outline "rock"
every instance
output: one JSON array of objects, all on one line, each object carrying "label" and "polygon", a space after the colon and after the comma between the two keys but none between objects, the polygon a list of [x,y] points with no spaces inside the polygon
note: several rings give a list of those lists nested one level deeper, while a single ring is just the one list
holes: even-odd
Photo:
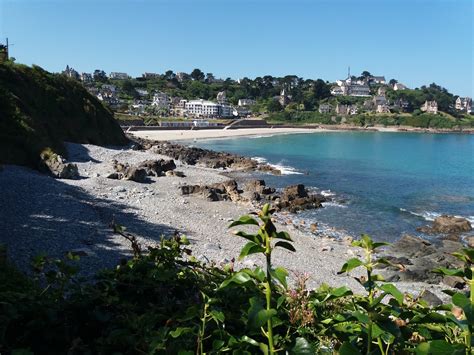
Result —
[{"label": "rock", "polygon": [[467,219],[453,216],[445,215],[438,217],[434,220],[433,225],[433,230],[440,233],[459,233],[471,231],[472,227],[470,223]]},{"label": "rock", "polygon": [[205,249],[208,250],[214,250],[216,251],[221,249],[220,245],[216,244],[208,243],[207,242],[204,246]]},{"label": "rock", "polygon": [[317,231],[318,227],[317,223],[314,223],[310,224],[310,231],[314,233],[315,232]]},{"label": "rock", "polygon": [[471,231],[472,227],[470,223],[467,219],[459,217],[444,215],[438,217],[433,221],[432,226],[426,226],[416,229],[427,234],[458,234]]},{"label": "rock", "polygon": [[426,255],[431,254],[436,251],[436,248],[427,241],[421,238],[408,235],[405,235],[396,242],[390,247],[390,250],[402,254],[407,257],[413,257]]},{"label": "rock", "polygon": [[474,236],[470,236],[466,238],[466,243],[469,248],[474,248]]},{"label": "rock", "polygon": [[263,192],[266,187],[265,182],[264,180],[252,180],[247,182],[244,188],[244,191],[255,192],[260,193],[258,194],[263,193]]},{"label": "rock", "polygon": [[112,173],[106,176],[107,178],[112,179],[120,179],[122,178],[121,174],[120,174],[116,172],[114,173]]},{"label": "rock", "polygon": [[174,160],[167,160],[162,159],[158,160],[148,160],[141,163],[137,165],[137,168],[145,169],[147,173],[147,175],[152,176],[160,176],[167,172],[168,171],[174,170],[176,167]]},{"label": "rock", "polygon": [[308,195],[304,185],[302,184],[299,184],[295,185],[289,186],[284,189],[282,194],[282,198],[286,200],[292,200],[298,198],[303,198],[308,197]]},{"label": "rock", "polygon": [[78,179],[79,175],[78,168],[76,164],[66,163],[65,159],[59,155],[54,153],[47,152],[41,154],[41,158],[44,164],[51,174],[55,177],[61,179]]},{"label": "rock", "polygon": [[126,173],[125,178],[127,180],[136,181],[134,182],[142,183],[147,181],[147,177],[148,175],[146,170],[142,168],[132,167],[128,169]]},{"label": "rock", "polygon": [[466,283],[461,277],[451,276],[444,276],[442,282],[448,286],[449,286],[453,288],[462,289],[465,287]]},{"label": "rock", "polygon": [[429,304],[430,306],[435,307],[439,306],[443,304],[443,301],[437,296],[432,292],[428,290],[424,290],[422,293],[420,298]]}]

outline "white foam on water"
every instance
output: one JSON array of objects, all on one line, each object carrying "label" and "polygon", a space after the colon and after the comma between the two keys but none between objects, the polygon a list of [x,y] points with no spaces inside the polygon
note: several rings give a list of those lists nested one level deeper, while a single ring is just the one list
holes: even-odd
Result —
[{"label": "white foam on water", "polygon": [[296,169],[292,167],[283,165],[281,164],[269,164],[276,169],[280,170],[282,175],[302,175],[304,174],[300,172]]},{"label": "white foam on water", "polygon": [[322,206],[325,207],[331,207],[346,208],[349,206],[345,205],[335,202],[322,202]]},{"label": "white foam on water", "polygon": [[267,160],[265,158],[261,157],[253,157],[252,159],[262,164],[267,162]]},{"label": "white foam on water", "polygon": [[[407,210],[408,209],[400,208],[400,211],[405,212],[406,212],[415,216],[420,217],[428,221],[432,222],[433,221],[438,217],[442,215],[447,213],[432,212],[428,211],[424,211],[419,213]],[[456,215],[453,217],[463,218],[467,219],[471,224],[474,224],[474,216],[464,216]]]},{"label": "white foam on water", "polygon": [[330,190],[322,190],[321,192],[321,196],[322,195],[326,197],[334,196],[337,195]]}]

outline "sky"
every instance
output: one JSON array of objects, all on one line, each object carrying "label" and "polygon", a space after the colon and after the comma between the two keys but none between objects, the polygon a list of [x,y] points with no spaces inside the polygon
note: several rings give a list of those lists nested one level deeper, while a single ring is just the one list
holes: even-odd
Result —
[{"label": "sky", "polygon": [[139,1],[102,0],[90,1],[63,0],[48,1],[0,0],[0,43],[8,36],[11,44],[10,53],[20,63],[35,64],[54,72],[62,71],[68,65],[80,72],[91,72],[95,69],[124,72],[136,77],[146,72],[162,73],[168,70],[190,72],[195,68],[222,78],[296,75],[309,79],[322,79],[332,81],[346,77],[349,65],[352,74],[357,75],[366,70],[375,75],[384,75],[387,80],[395,78],[412,88],[434,82],[461,96],[474,96],[473,74],[474,70],[473,55],[473,0],[237,0],[169,0]]}]

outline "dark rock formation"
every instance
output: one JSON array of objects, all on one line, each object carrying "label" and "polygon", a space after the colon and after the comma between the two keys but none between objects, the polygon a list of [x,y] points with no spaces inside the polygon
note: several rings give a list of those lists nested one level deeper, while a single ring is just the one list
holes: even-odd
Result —
[{"label": "dark rock formation", "polygon": [[52,153],[48,152],[41,155],[42,160],[47,170],[55,177],[61,179],[78,179],[79,177],[78,169],[77,164],[67,163],[64,158],[57,154]]},{"label": "dark rock formation", "polygon": [[[131,166],[127,164],[120,163],[115,160],[112,162],[115,172],[108,175],[107,177],[111,179],[125,179],[143,183],[147,181],[147,176],[163,176],[166,172],[174,170],[176,167],[174,160],[168,160],[160,159],[158,160],[148,160],[140,163],[135,166]],[[180,175],[183,176],[182,172]]]},{"label": "dark rock formation", "polygon": [[432,226],[426,226],[418,228],[418,230],[424,233],[429,234],[458,234],[471,231],[472,227],[470,223],[467,219],[463,218],[445,215],[441,215],[443,216],[438,217],[433,221]]}]

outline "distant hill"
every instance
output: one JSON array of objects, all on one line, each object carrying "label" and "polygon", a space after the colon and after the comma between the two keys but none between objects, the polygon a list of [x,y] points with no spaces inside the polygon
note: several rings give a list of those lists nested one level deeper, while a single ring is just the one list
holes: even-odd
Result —
[{"label": "distant hill", "polygon": [[110,110],[103,106],[101,102],[87,92],[81,84],[61,75],[50,73],[37,66],[30,67],[18,64],[7,63],[0,65],[0,163],[26,165],[34,167],[38,167],[40,153],[45,149],[49,148],[57,153],[65,155],[64,141],[102,145],[122,145],[127,143],[127,139]]}]

